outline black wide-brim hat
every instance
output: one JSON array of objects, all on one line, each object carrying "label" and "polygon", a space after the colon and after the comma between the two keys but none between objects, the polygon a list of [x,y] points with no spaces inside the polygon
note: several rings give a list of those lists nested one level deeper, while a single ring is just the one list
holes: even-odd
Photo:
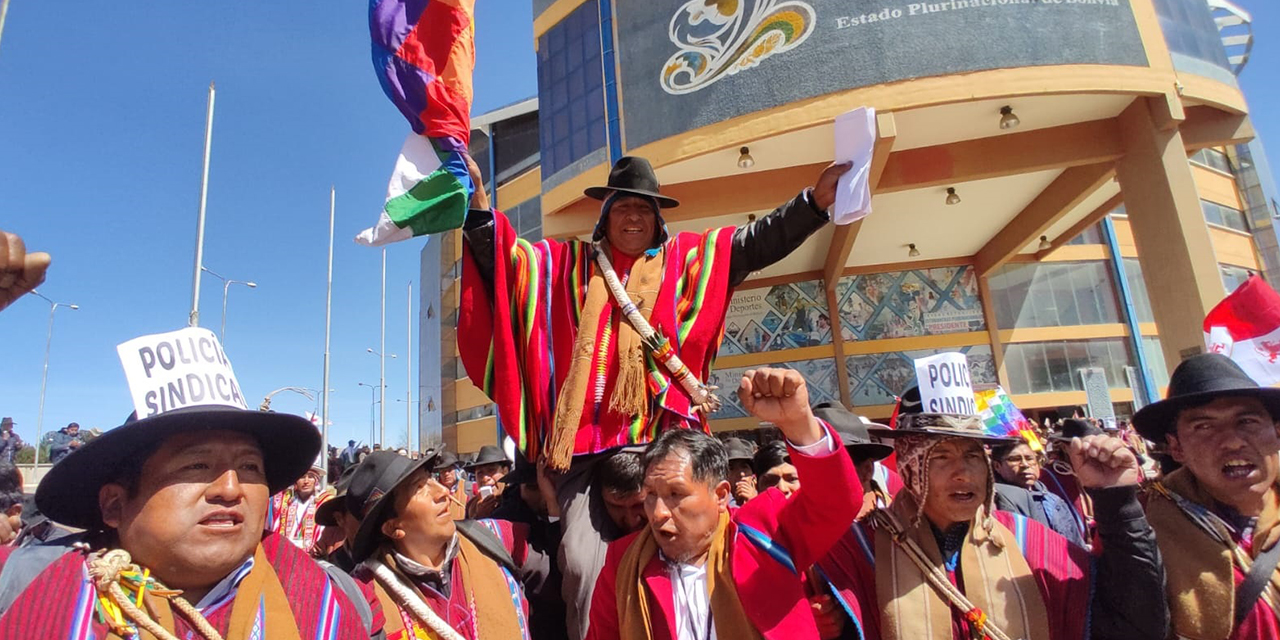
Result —
[{"label": "black wide-brim hat", "polygon": [[987,433],[985,424],[981,417],[975,415],[932,413],[922,412],[923,405],[918,387],[911,387],[901,396],[899,412],[895,428],[879,426],[867,428],[870,434],[882,439],[889,439],[909,435],[944,437],[959,437],[977,440],[985,444],[996,446],[1020,442],[1021,438],[1014,437],[994,436]]},{"label": "black wide-brim hat", "polygon": [[380,540],[380,528],[387,510],[393,502],[394,491],[415,472],[424,467],[430,472],[438,454],[429,450],[419,459],[413,460],[392,451],[380,451],[371,453],[356,469],[347,490],[346,503],[348,512],[362,520],[352,543],[351,554],[353,560],[358,563],[369,557],[378,547]]},{"label": "black wide-brim hat", "polygon": [[813,414],[831,426],[840,437],[846,449],[855,449],[861,454],[876,460],[884,459],[895,451],[891,445],[873,441],[870,436],[870,428],[889,430],[887,426],[872,422],[834,403],[824,402],[813,407]]},{"label": "black wide-brim hat", "polygon": [[679,200],[660,194],[660,185],[655,172],[647,159],[633,156],[623,156],[612,166],[606,186],[593,186],[584,190],[584,195],[596,200],[605,200],[614,192],[618,192],[645,196],[656,200],[660,208],[675,208],[679,206]]},{"label": "black wide-brim hat", "polygon": [[1146,439],[1158,444],[1166,442],[1164,437],[1175,425],[1178,413],[1184,408],[1202,405],[1221,397],[1255,397],[1265,405],[1273,419],[1280,419],[1280,389],[1269,387],[1261,387],[1232,360],[1220,354],[1209,353],[1193,356],[1180,363],[1171,376],[1166,399],[1145,406],[1133,416],[1132,422],[1136,430]]},{"label": "black wide-brim hat", "polygon": [[119,478],[120,471],[131,463],[140,465],[144,461],[132,459],[152,451],[171,436],[194,432],[235,431],[256,438],[262,452],[269,491],[274,494],[290,486],[310,470],[321,448],[321,434],[311,422],[299,416],[211,405],[172,410],[155,416],[139,419],[132,415],[123,425],[110,430],[75,450],[50,469],[37,488],[36,502],[42,513],[57,523],[84,529],[104,528],[98,501],[99,488]]},{"label": "black wide-brim hat", "polygon": [[1077,418],[1071,418],[1063,421],[1061,431],[1050,436],[1050,440],[1065,442],[1072,440],[1074,438],[1082,438],[1090,436],[1105,435],[1106,432],[1089,421]]},{"label": "black wide-brim hat", "polygon": [[512,461],[508,459],[502,449],[495,445],[486,445],[482,446],[476,459],[466,464],[463,469],[470,470],[487,464],[496,463],[512,465]]},{"label": "black wide-brim hat", "polygon": [[358,465],[351,465],[344,470],[339,478],[334,484],[335,494],[317,507],[314,517],[317,524],[324,526],[337,526],[338,522],[334,516],[337,511],[346,511],[346,497],[351,478]]},{"label": "black wide-brim hat", "polygon": [[749,463],[753,460],[756,450],[751,444],[740,438],[730,437],[724,439],[723,444],[725,448],[730,462],[737,461],[745,461]]},{"label": "black wide-brim hat", "polygon": [[463,464],[453,452],[446,450],[439,452],[434,469],[437,471],[445,471],[454,468],[462,468]]}]

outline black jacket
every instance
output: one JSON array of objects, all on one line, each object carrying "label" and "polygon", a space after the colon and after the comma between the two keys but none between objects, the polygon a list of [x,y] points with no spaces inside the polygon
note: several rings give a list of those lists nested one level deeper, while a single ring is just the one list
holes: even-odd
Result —
[{"label": "black jacket", "polygon": [[561,527],[534,512],[521,497],[518,486],[508,486],[503,493],[500,505],[494,511],[490,518],[525,524],[529,526],[528,541],[531,550],[538,553],[529,555],[519,575],[530,607],[530,640],[559,640],[568,637],[565,606],[561,590],[561,573],[556,559],[562,536]]},{"label": "black jacket", "polygon": [[[734,233],[730,264],[730,287],[739,286],[751,273],[765,268],[784,258],[801,245],[811,235],[829,221],[827,214],[816,209],[807,190],[768,214],[750,223],[737,227]],[[463,229],[465,240],[469,245],[483,278],[490,283],[494,262],[494,224],[491,210],[469,210]]]},{"label": "black jacket", "polygon": [[1154,533],[1137,498],[1137,487],[1119,487],[1099,490],[1090,490],[1101,551],[1095,563],[1094,596],[1091,611],[1091,636],[1092,640],[1145,639],[1158,640],[1166,638],[1170,620],[1168,604],[1165,598],[1165,571]]}]

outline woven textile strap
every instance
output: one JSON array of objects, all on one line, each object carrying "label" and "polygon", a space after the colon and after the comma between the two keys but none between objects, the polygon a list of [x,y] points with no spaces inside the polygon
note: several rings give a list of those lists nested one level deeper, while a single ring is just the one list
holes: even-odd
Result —
[{"label": "woven textile strap", "polygon": [[893,541],[918,568],[932,587],[967,619],[973,627],[977,638],[989,638],[993,640],[1014,640],[988,619],[984,613],[970,601],[964,595],[928,558],[924,550],[906,535],[906,530],[892,513],[883,509],[878,509],[872,512],[871,517],[876,526],[883,527],[890,533]]},{"label": "woven textile strap", "polygon": [[609,291],[622,310],[628,322],[640,336],[645,347],[653,358],[663,365],[688,393],[694,406],[705,413],[713,413],[721,407],[721,400],[715,393],[717,387],[707,385],[697,378],[680,359],[666,337],[657,332],[641,314],[626,292],[625,286],[620,281],[603,247],[597,242],[594,247],[597,262]]}]

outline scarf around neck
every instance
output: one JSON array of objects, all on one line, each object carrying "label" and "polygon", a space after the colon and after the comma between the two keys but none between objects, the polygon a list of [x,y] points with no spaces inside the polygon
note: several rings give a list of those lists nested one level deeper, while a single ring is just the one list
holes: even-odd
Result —
[{"label": "scarf around neck", "polygon": [[[569,369],[558,400],[553,432],[548,449],[549,464],[554,468],[567,468],[576,443],[576,434],[585,419],[593,419],[585,414],[588,392],[592,387],[604,382],[603,375],[611,361],[616,359],[617,376],[611,398],[595,398],[611,410],[629,416],[641,416],[642,422],[648,409],[648,384],[646,378],[646,357],[640,336],[627,320],[612,297],[599,265],[592,259],[590,278],[578,330],[575,337]],[[660,247],[654,255],[644,254],[636,258],[625,280],[626,293],[644,318],[649,321],[661,286],[664,263],[664,249]],[[614,312],[620,314],[616,335],[611,335]],[[612,251],[607,241],[601,241],[599,250]],[[598,357],[599,366],[591,367]]]},{"label": "scarf around neck", "polygon": [[[1236,589],[1235,570],[1247,574],[1254,558],[1280,541],[1280,494],[1274,486],[1254,527],[1252,548],[1248,550],[1235,542],[1226,523],[1210,509],[1215,500],[1185,467],[1170,474],[1150,492],[1146,511],[1164,561],[1173,629],[1180,636],[1197,640],[1222,640],[1230,637],[1234,629]],[[1280,617],[1280,570],[1272,575],[1269,586],[1259,600]]]},{"label": "scarf around neck", "polygon": [[[1013,533],[989,515],[985,507],[980,507],[972,522],[990,522],[989,529],[971,524],[961,546],[957,566],[961,589],[972,604],[986,614],[990,624],[998,627],[1011,637],[1023,640],[1051,640],[1045,602],[1030,567],[1020,551]],[[881,632],[883,640],[953,640],[952,605],[927,579],[886,529],[882,527],[875,531],[876,589],[881,616]],[[936,570],[946,575],[947,567],[930,524],[926,519],[911,522],[919,510],[910,490],[902,490],[887,510],[905,527],[904,537],[914,541],[924,551]]]},{"label": "scarf around neck", "polygon": [[[731,570],[731,557],[736,528],[732,526],[727,512],[721,512],[717,529],[713,537],[707,560],[707,577],[708,599],[716,636],[723,639],[762,639],[761,634],[751,625],[737,593]],[[651,640],[655,637],[652,611],[655,605],[645,583],[644,570],[659,551],[656,540],[650,528],[645,527],[629,546],[620,563],[617,578],[617,600],[620,640]]]}]

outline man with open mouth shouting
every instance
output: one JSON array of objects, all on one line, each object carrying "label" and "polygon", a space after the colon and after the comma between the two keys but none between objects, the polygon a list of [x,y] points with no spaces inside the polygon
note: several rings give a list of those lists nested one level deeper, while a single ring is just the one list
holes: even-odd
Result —
[{"label": "man with open mouth shouting", "polygon": [[831,575],[840,603],[865,638],[936,640],[976,638],[1038,640],[1073,640],[1113,638],[1164,638],[1169,614],[1159,591],[1165,582],[1159,552],[1136,496],[1141,473],[1135,457],[1118,439],[1098,435],[1071,441],[1070,452],[1078,480],[1094,499],[1100,541],[1096,557],[1040,524],[1025,517],[993,509],[994,496],[992,468],[984,445],[998,446],[1012,441],[987,432],[979,416],[922,412],[917,388],[905,393],[895,429],[871,427],[872,435],[893,440],[904,487],[889,506],[866,517],[872,554],[858,555],[843,564],[861,566],[844,577]]},{"label": "man with open mouth shouting", "polygon": [[1170,455],[1184,466],[1153,485],[1146,509],[1167,563],[1169,602],[1174,630],[1178,636],[1209,640],[1280,637],[1280,573],[1275,569],[1280,555],[1280,496],[1276,491],[1279,441],[1277,419],[1280,415],[1280,389],[1260,387],[1230,359],[1218,354],[1203,354],[1183,361],[1171,376],[1167,399],[1142,408],[1134,417],[1135,428],[1148,440],[1167,444]]},{"label": "man with open mouth shouting", "polygon": [[127,422],[72,452],[45,477],[36,491],[36,505],[52,520],[85,532],[57,540],[56,546],[28,546],[11,553],[0,572],[0,638],[194,639],[231,640],[326,638],[352,640],[382,636],[381,623],[372,612],[370,597],[347,575],[320,566],[282,535],[264,531],[269,496],[294,484],[310,468],[321,448],[321,434],[303,417],[247,409],[243,403],[209,394],[182,396],[180,405],[149,415],[139,401],[139,385],[163,384],[163,377],[221,375],[235,385],[229,362],[206,365],[175,359],[167,372],[135,375],[137,355],[154,345],[170,346],[183,341],[199,341],[219,350],[212,332],[194,327],[175,332],[145,337],[119,345],[137,411]]}]

